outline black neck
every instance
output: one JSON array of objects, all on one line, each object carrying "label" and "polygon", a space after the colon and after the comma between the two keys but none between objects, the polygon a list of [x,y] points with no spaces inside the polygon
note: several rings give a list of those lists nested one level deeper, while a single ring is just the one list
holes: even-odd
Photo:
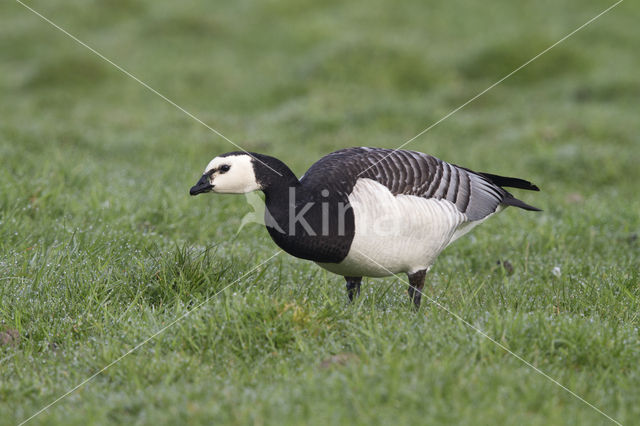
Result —
[{"label": "black neck", "polygon": [[[291,195],[294,191],[297,196],[300,191],[301,185],[300,181],[286,164],[276,158],[261,154],[251,153],[253,160],[252,162],[256,179],[260,185],[265,196],[265,203],[267,211],[278,223],[282,227],[286,226],[288,222],[288,217],[291,204],[295,202],[296,197]],[[269,224],[269,218],[265,217],[268,226]],[[283,230],[287,233],[287,228]]]},{"label": "black neck", "polygon": [[253,158],[253,166],[257,181],[258,181],[266,194],[272,191],[277,191],[283,187],[288,186],[296,186],[300,184],[298,179],[288,166],[277,158],[261,154],[253,153],[249,153]]},{"label": "black neck", "polygon": [[253,165],[256,178],[262,189],[266,198],[266,204],[273,207],[286,209],[289,204],[290,187],[297,191],[300,187],[300,182],[296,176],[286,164],[276,158],[261,154],[251,153],[253,157]]}]

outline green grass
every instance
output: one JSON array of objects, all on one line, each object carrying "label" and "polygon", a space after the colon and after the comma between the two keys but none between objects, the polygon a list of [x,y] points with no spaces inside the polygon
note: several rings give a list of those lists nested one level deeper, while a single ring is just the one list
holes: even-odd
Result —
[{"label": "green grass", "polygon": [[[435,305],[425,302],[418,314],[411,309],[404,284],[396,279],[368,279],[356,304],[347,304],[343,279],[283,253],[218,294],[224,288],[277,251],[264,228],[252,223],[236,232],[250,206],[242,196],[187,196],[209,158],[235,148],[14,2],[5,1],[0,10],[0,424],[18,423],[192,308],[192,313],[33,420],[31,424],[328,424],[608,424],[608,420]],[[539,214],[509,209],[445,251],[428,276],[426,293],[623,424],[633,424],[640,414],[640,274],[637,267],[640,254],[640,142],[638,56],[640,6],[629,0],[407,146],[474,169],[532,179],[543,191],[518,195],[545,211]],[[137,0],[37,2],[27,3],[247,149],[279,156],[300,176],[319,156],[344,146],[398,146],[611,4],[603,1],[523,2],[314,2],[310,1],[158,2]],[[507,260],[514,266],[511,272],[498,263]]]}]

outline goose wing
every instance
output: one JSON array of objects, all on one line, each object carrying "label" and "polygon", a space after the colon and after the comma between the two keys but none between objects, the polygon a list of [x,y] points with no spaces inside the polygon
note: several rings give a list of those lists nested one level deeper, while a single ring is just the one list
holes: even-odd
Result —
[{"label": "goose wing", "polygon": [[428,199],[440,199],[450,201],[471,221],[479,220],[495,212],[499,204],[512,205],[527,209],[537,209],[516,199],[509,193],[491,180],[491,176],[503,179],[512,179],[523,186],[528,183],[530,189],[538,190],[535,186],[526,181],[512,178],[504,178],[494,175],[485,175],[448,163],[426,154],[413,151],[362,147],[343,149],[327,155],[311,166],[301,180],[304,185],[310,188],[326,189],[346,195],[350,194],[358,179],[365,178],[374,180],[385,186],[395,195],[401,194],[418,196]]}]

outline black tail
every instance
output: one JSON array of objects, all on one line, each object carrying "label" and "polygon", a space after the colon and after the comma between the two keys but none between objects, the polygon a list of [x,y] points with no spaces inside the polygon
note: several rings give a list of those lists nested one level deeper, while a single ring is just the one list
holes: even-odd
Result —
[{"label": "black tail", "polygon": [[536,207],[530,205],[514,197],[509,192],[505,191],[506,194],[502,202],[503,205],[518,207],[526,210],[533,211],[543,211]]},{"label": "black tail", "polygon": [[[537,191],[541,191],[538,187],[530,182],[519,178],[507,177],[486,173],[478,173],[496,185],[502,187],[508,187],[528,190]],[[505,190],[505,196],[502,202],[504,205],[517,207],[531,211],[543,211],[516,198],[509,192]]]}]

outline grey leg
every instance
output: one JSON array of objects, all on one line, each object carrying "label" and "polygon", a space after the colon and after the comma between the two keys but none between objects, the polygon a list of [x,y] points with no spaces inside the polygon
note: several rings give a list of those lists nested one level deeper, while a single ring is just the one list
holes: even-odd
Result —
[{"label": "grey leg", "polygon": [[360,292],[360,288],[362,277],[345,277],[346,283],[347,294],[350,301],[353,301],[354,297],[358,296]]},{"label": "grey leg", "polygon": [[413,302],[416,308],[419,308],[421,303],[422,290],[424,286],[425,277],[427,270],[422,270],[412,274],[408,274],[409,282],[408,292],[410,298]]}]

